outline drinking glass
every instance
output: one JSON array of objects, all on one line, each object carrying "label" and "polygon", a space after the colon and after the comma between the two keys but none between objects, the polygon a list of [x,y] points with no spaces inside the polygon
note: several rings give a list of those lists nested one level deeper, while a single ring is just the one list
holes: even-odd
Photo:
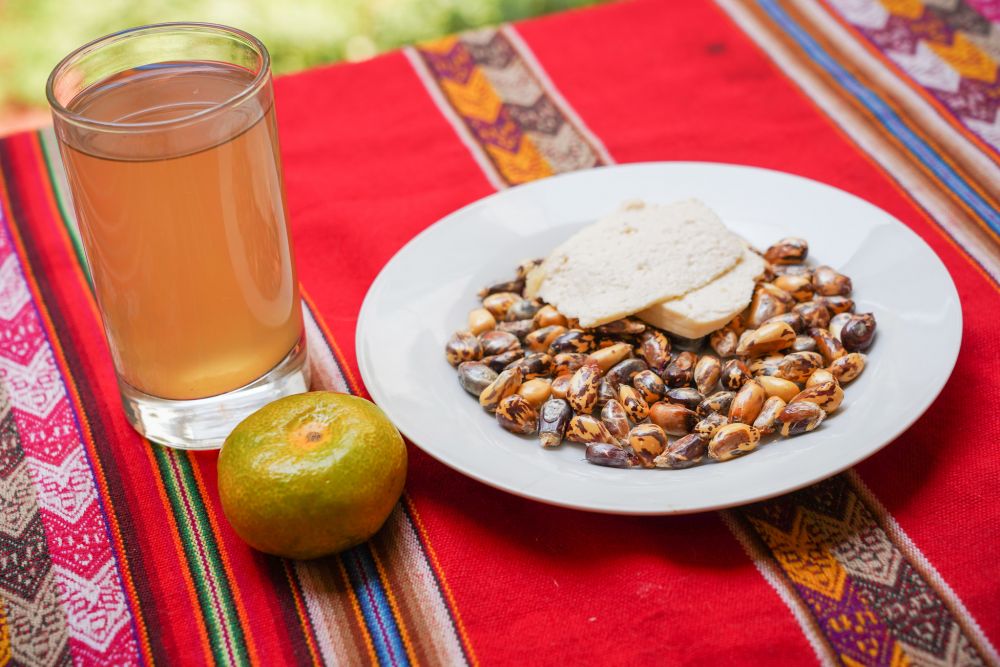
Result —
[{"label": "drinking glass", "polygon": [[171,23],[138,27],[103,37],[77,49],[58,64],[47,82],[47,93],[91,277],[129,423],[150,440],[175,447],[197,449],[218,447],[238,421],[263,404],[309,387],[301,304],[284,195],[268,52],[261,42],[250,34],[225,26],[196,23]]}]

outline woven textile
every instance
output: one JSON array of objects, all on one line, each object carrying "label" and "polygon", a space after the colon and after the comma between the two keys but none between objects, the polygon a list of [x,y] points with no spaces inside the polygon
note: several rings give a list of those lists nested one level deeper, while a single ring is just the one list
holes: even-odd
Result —
[{"label": "woven textile", "polygon": [[931,409],[892,445],[851,471],[781,498],[719,513],[661,518],[610,517],[543,506],[474,483],[412,448],[407,494],[375,540],[337,557],[298,563],[257,554],[241,543],[222,517],[215,481],[215,453],[179,453],[145,443],[125,422],[51,131],[21,134],[0,141],[0,664],[676,664],[998,664],[1000,578],[993,575],[993,553],[1000,545],[1000,508],[991,500],[1000,478],[998,393],[1000,278],[997,69],[1000,10],[983,0],[727,0],[676,3],[639,0],[426,43],[358,65],[320,69],[277,80],[277,101],[288,197],[304,293],[307,331],[316,386],[362,394],[354,357],[354,323],[367,286],[396,249],[444,214],[497,189],[575,169],[642,160],[706,160],[752,164],[796,173],[841,187],[889,211],[921,235],[947,264],[963,301],[965,339],[953,377]]}]

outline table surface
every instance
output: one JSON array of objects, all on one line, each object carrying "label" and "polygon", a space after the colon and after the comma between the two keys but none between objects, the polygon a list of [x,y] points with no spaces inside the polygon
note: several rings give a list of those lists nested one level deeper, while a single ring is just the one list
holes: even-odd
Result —
[{"label": "table surface", "polygon": [[410,447],[411,466],[405,498],[374,540],[337,557],[299,563],[258,554],[241,543],[221,516],[213,454],[170,451],[144,442],[124,421],[51,130],[0,139],[0,373],[5,398],[0,415],[0,664],[461,664],[649,664],[998,664],[1000,586],[992,553],[1000,546],[998,369],[1000,288],[1000,115],[1000,6],[993,0],[730,0],[678,2],[636,0],[443,39],[356,64],[318,69],[277,79],[277,101],[286,183],[317,386],[359,393],[353,331],[365,289],[396,249],[441,216],[490,192],[560,172],[618,162],[700,160],[750,164],[801,174],[856,194],[892,213],[927,241],[951,272],[961,297],[965,324],[963,346],[952,378],[935,404],[897,441],[855,469],[788,496],[720,513],[651,518],[596,515],[544,506],[477,484]]}]

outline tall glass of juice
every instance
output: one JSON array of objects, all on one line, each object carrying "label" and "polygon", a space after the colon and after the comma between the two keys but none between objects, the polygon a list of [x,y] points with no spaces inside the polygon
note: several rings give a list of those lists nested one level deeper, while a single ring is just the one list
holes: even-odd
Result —
[{"label": "tall glass of juice", "polygon": [[268,51],[258,39],[242,31],[217,25],[176,23],[139,27],[100,38],[71,53],[54,70],[46,86],[78,225],[126,413],[130,423],[150,440],[175,447],[195,449],[218,447],[235,424],[258,407],[281,396],[307,390],[308,377],[301,305],[284,195]]}]

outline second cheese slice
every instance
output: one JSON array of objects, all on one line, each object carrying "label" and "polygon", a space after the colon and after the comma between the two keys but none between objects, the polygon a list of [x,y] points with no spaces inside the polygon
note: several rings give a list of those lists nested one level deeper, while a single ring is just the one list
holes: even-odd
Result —
[{"label": "second cheese slice", "polygon": [[743,258],[744,246],[741,240],[726,229],[717,215],[702,202],[692,199],[665,205],[633,203],[576,233],[553,251],[540,268],[541,281],[537,294],[566,316],[578,318],[582,327],[593,327],[645,309],[664,300],[682,296],[712,281],[736,265]]},{"label": "second cheese slice", "polygon": [[740,262],[726,273],[707,284],[680,297],[659,303],[638,313],[639,318],[654,326],[687,338],[698,338],[712,332],[726,324],[750,303],[755,285],[755,278],[765,271],[764,259],[750,249],[745,249]]}]

